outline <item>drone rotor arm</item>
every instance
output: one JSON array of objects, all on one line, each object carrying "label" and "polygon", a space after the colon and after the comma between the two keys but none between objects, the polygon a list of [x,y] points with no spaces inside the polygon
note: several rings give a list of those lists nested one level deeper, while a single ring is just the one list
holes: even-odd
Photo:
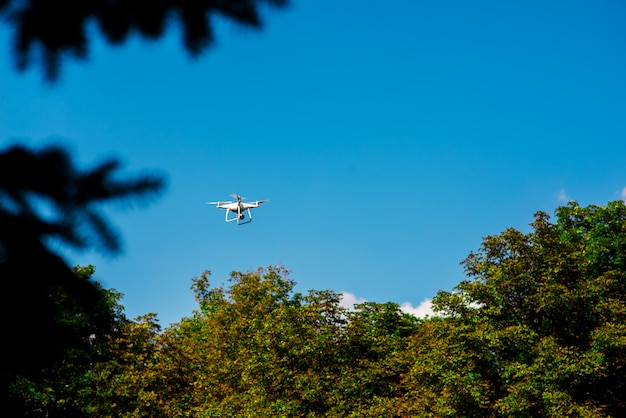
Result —
[{"label": "drone rotor arm", "polygon": [[227,208],[226,204],[227,205],[229,205],[233,203],[234,202],[228,201],[217,201],[215,202],[205,202],[206,204],[215,205],[217,209],[218,208]]},{"label": "drone rotor arm", "polygon": [[250,202],[246,202],[242,203],[242,207],[245,209],[252,208],[259,208],[262,203],[269,202],[269,200],[257,200],[259,201]]}]

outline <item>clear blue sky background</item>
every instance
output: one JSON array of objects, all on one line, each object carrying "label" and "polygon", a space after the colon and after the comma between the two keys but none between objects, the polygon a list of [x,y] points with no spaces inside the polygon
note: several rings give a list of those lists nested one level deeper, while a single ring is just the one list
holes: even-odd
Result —
[{"label": "clear blue sky background", "polygon": [[[210,268],[215,285],[225,282],[230,271],[282,264],[291,269],[299,291],[330,289],[371,301],[419,304],[441,289],[449,290],[465,277],[459,262],[479,246],[483,237],[513,226],[526,232],[536,210],[551,213],[571,198],[582,204],[601,204],[624,197],[626,175],[626,3],[618,0],[576,1],[419,1],[293,0],[289,10],[264,12],[266,27],[260,33],[217,20],[217,45],[195,62],[187,58],[174,27],[159,43],[136,38],[121,47],[111,47],[94,37],[88,62],[66,62],[61,82],[52,87],[43,82],[39,69],[20,74],[12,70],[8,29],[0,28],[0,140],[4,145],[18,141],[37,146],[60,141],[70,148],[81,167],[87,168],[109,156],[123,159],[127,175],[147,170],[167,175],[167,192],[147,208],[108,207],[110,219],[123,235],[125,252],[114,259],[94,252],[68,254],[72,263],[97,265],[97,280],[126,294],[123,302],[130,317],[156,311],[163,325],[178,321],[196,308],[190,288],[191,278]],[[272,201],[254,212],[254,222],[243,227],[224,223],[222,211],[206,205],[204,201],[226,199],[232,193]]]}]

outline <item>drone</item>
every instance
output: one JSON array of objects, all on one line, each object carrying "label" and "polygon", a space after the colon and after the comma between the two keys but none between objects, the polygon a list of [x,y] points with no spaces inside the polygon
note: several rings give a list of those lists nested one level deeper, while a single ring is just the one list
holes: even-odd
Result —
[{"label": "drone", "polygon": [[[226,209],[225,222],[232,222],[236,221],[238,225],[250,223],[252,219],[251,209],[260,207],[261,204],[270,201],[268,200],[259,200],[252,202],[242,202],[242,199],[247,199],[236,194],[232,194],[231,197],[232,197],[238,200],[236,202],[228,201],[206,202],[206,204],[216,205],[216,208]],[[245,220],[245,212],[248,212],[248,220]],[[231,212],[236,216],[234,217],[228,217]]]}]

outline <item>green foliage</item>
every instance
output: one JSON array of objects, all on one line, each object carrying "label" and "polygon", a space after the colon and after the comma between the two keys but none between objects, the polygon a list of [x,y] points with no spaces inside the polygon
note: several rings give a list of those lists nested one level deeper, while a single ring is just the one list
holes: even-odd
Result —
[{"label": "green foliage", "polygon": [[485,325],[478,322],[466,321],[450,318],[445,319],[435,318],[426,321],[419,329],[418,334],[412,338],[406,354],[413,362],[404,382],[408,393],[398,401],[399,415],[406,416],[442,416],[487,417],[494,416],[491,401],[499,389],[498,377],[491,367],[493,359],[485,333]]},{"label": "green foliage", "polygon": [[[613,202],[604,207],[571,205],[557,209],[557,222],[551,223],[547,214],[538,212],[527,235],[511,228],[484,239],[479,251],[470,254],[464,262],[468,277],[451,292],[439,292],[433,302],[440,316],[422,320],[401,312],[396,303],[362,303],[351,310],[341,307],[341,296],[329,290],[296,293],[288,271],[279,267],[232,273],[229,285],[211,286],[208,271],[193,280],[192,287],[200,308],[190,317],[161,331],[153,313],[130,321],[124,318],[118,292],[107,291],[107,303],[100,308],[111,325],[108,332],[94,332],[88,344],[66,353],[64,361],[46,370],[44,381],[19,377],[12,387],[31,409],[25,416],[172,417],[274,416],[331,417],[460,417],[625,417],[626,285],[623,252],[626,241],[626,208],[622,202]],[[91,325],[61,292],[56,298],[72,327],[90,329]],[[94,268],[76,269],[78,276],[88,279]]]},{"label": "green foliage", "polygon": [[626,206],[619,200],[603,207],[593,206],[582,208],[574,202],[557,210],[557,222],[553,225],[545,213],[536,213],[532,232],[525,234],[510,228],[497,236],[486,237],[479,251],[468,256],[464,263],[468,275],[472,280],[463,281],[454,292],[440,292],[434,301],[435,308],[448,316],[444,319],[429,322],[415,342],[416,364],[409,375],[408,383],[416,388],[409,399],[423,403],[418,410],[435,415],[460,416],[623,416],[626,412],[623,394],[625,388],[624,349],[626,314],[626,264],[623,256],[626,244]]},{"label": "green foliage", "polygon": [[348,313],[347,322],[344,330],[341,350],[342,366],[341,379],[334,384],[333,397],[338,400],[329,412],[328,416],[393,416],[394,401],[405,392],[402,382],[403,374],[409,370],[410,359],[403,355],[409,342],[409,337],[415,334],[421,322],[416,317],[401,312],[398,305],[394,303],[379,304],[371,302],[355,305],[356,310]]},{"label": "green foliage", "polygon": [[0,363],[0,398],[5,414],[18,416],[22,408],[22,403],[29,404],[31,397],[22,398],[24,392],[18,389],[18,397],[11,394],[10,386],[47,378],[45,374],[67,361],[75,353],[85,353],[94,344],[89,337],[105,334],[112,321],[108,295],[99,285],[89,279],[93,268],[75,271],[57,254],[51,242],[61,243],[81,249],[97,244],[109,252],[119,251],[120,245],[117,236],[101,213],[101,205],[107,202],[145,198],[161,189],[163,183],[159,178],[148,176],[126,179],[117,179],[118,162],[108,161],[90,170],[81,170],[75,167],[68,153],[60,147],[47,147],[40,150],[32,150],[19,146],[12,146],[0,152],[0,276],[3,282],[3,293],[10,302],[0,304],[0,316],[6,319],[4,330],[7,342]]},{"label": "green foliage", "polygon": [[338,296],[330,292],[312,292],[306,296],[291,293],[294,283],[287,276],[287,271],[281,268],[271,268],[244,274],[236,272],[231,275],[232,286],[227,289],[221,287],[206,291],[208,284],[207,275],[193,281],[202,311],[165,334],[168,339],[167,348],[163,354],[168,364],[175,364],[175,374],[185,380],[180,396],[188,402],[184,407],[168,404],[165,412],[190,411],[191,416],[208,411],[209,416],[239,415],[244,416],[275,416],[300,414],[303,409],[318,409],[327,407],[321,395],[337,371],[336,362],[328,358],[337,342],[343,311],[338,304]]},{"label": "green foliage", "polygon": [[[91,308],[98,314],[94,317],[85,315],[82,306],[60,286],[54,289],[54,293],[51,297],[58,311],[64,313],[61,319],[68,338],[72,338],[72,344],[68,344],[56,361],[45,366],[35,375],[28,374],[28,370],[16,376],[10,386],[10,396],[4,410],[12,416],[80,416],[84,401],[91,401],[91,384],[94,371],[94,364],[109,361],[113,354],[110,349],[110,344],[120,335],[120,327],[125,324],[123,308],[119,303],[122,295],[113,290],[103,290],[97,282],[93,282],[100,296],[97,300],[97,305]],[[74,273],[79,280],[89,282],[95,270],[93,266],[74,267]]]},{"label": "green foliage", "polygon": [[210,288],[208,271],[192,282],[200,308],[193,316],[166,330],[161,336],[155,369],[145,369],[148,386],[157,396],[156,401],[162,416],[355,416],[359,416],[370,408],[384,408],[384,400],[392,398],[400,391],[402,365],[399,356],[418,323],[415,318],[402,314],[395,304],[363,304],[353,313],[340,306],[340,295],[330,291],[311,291],[305,295],[293,292],[294,284],[283,267],[272,267],[249,273],[234,272],[231,276],[231,286]]}]

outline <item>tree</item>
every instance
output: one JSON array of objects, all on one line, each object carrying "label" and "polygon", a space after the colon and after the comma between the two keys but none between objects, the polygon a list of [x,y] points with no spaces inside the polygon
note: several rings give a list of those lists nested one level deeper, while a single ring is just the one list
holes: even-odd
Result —
[{"label": "tree", "polygon": [[415,333],[419,320],[400,312],[396,304],[365,303],[350,313],[340,305],[340,295],[330,291],[311,291],[307,294],[293,293],[294,283],[283,268],[274,267],[249,273],[233,272],[230,287],[211,287],[208,280],[208,272],[195,279],[193,287],[201,309],[165,331],[158,340],[157,355],[147,362],[138,377],[143,393],[153,394],[149,405],[157,405],[159,411],[152,410],[151,415],[174,416],[383,416],[401,391],[402,375],[410,366],[400,358],[409,336]]},{"label": "tree", "polygon": [[511,228],[499,235],[486,237],[479,251],[468,256],[464,263],[469,280],[461,282],[453,292],[439,292],[433,304],[446,318],[427,321],[410,346],[416,363],[406,378],[411,391],[403,401],[403,411],[442,416],[622,416],[626,414],[625,391],[626,304],[626,206],[620,200],[601,207],[594,205],[583,208],[574,202],[556,210],[557,222],[551,223],[547,214],[538,211],[528,235]]},{"label": "tree", "polygon": [[[96,208],[113,200],[141,198],[161,190],[164,182],[159,177],[145,176],[127,180],[115,180],[113,176],[120,165],[113,159],[88,172],[81,172],[74,167],[67,152],[55,146],[37,151],[14,145],[0,152],[0,272],[6,297],[11,303],[4,303],[0,312],[5,320],[5,340],[0,378],[0,398],[3,403],[3,412],[23,410],[30,402],[16,385],[19,381],[23,388],[41,388],[47,372],[67,359],[70,351],[82,348],[89,339],[88,325],[98,326],[104,319],[100,308],[106,298],[100,288],[88,279],[78,278],[62,258],[50,246],[50,240],[57,240],[67,245],[83,248],[93,245],[92,238],[107,251],[119,251],[119,239]],[[194,57],[213,42],[210,17],[217,13],[244,25],[260,28],[259,5],[285,6],[287,0],[218,0],[190,1],[184,0],[134,1],[101,0],[91,1],[61,0],[0,0],[0,19],[14,28],[14,51],[18,70],[25,70],[33,63],[34,53],[39,52],[45,75],[50,82],[59,77],[61,60],[70,54],[75,58],[86,58],[88,49],[87,27],[95,22],[106,39],[113,44],[123,43],[133,32],[155,40],[162,35],[168,22],[178,17],[183,30],[184,47]],[[85,326],[77,327],[68,317],[81,318]]]},{"label": "tree", "polygon": [[422,321],[412,315],[403,313],[397,304],[392,302],[384,303],[367,302],[353,306],[354,310],[347,313],[347,320],[342,336],[342,341],[337,354],[341,362],[341,375],[333,384],[329,398],[334,400],[327,416],[371,417],[396,416],[395,402],[406,392],[403,377],[410,370],[411,359],[404,355],[411,337],[417,333]]},{"label": "tree", "polygon": [[58,79],[61,59],[67,55],[84,59],[88,52],[88,27],[93,21],[108,42],[112,44],[119,44],[125,42],[130,34],[137,33],[147,38],[156,39],[161,37],[170,21],[178,19],[182,28],[184,47],[191,56],[197,56],[213,43],[214,37],[211,20],[216,13],[241,25],[258,28],[262,25],[259,10],[263,4],[279,7],[285,6],[288,0],[160,0],[156,1],[136,0],[94,0],[90,1],[70,0],[30,0],[26,1],[14,0],[0,0],[0,18],[6,17],[6,21],[14,27],[14,47],[16,63],[19,70],[25,70],[31,63],[34,53],[38,48],[47,79],[53,81]]},{"label": "tree", "polygon": [[[106,346],[108,355],[100,357],[97,362],[93,362],[87,372],[72,382],[68,392],[67,400],[74,403],[82,416],[112,417],[117,416],[130,417],[167,416],[163,414],[157,399],[167,397],[167,393],[171,390],[161,376],[155,375],[158,351],[162,348],[161,328],[154,313],[148,313],[132,320],[119,321],[119,328],[115,338],[109,340]],[[156,386],[153,382],[161,383]]]},{"label": "tree", "polygon": [[166,369],[157,374],[168,376],[174,390],[167,396],[165,415],[172,416],[188,410],[190,415],[205,414],[209,416],[292,416],[304,415],[306,411],[322,412],[328,408],[326,396],[339,373],[334,346],[338,343],[343,310],[339,305],[339,296],[331,292],[311,292],[306,296],[292,293],[294,283],[283,268],[269,268],[249,273],[233,272],[231,276],[232,286],[209,288],[208,273],[194,280],[194,287],[201,309],[193,317],[182,321],[179,326],[164,332],[165,343],[160,365]]},{"label": "tree", "polygon": [[[120,304],[121,294],[113,290],[102,289],[97,282],[92,282],[91,278],[95,270],[93,266],[73,268],[77,279],[86,283],[97,293],[98,297],[90,315],[85,315],[85,307],[81,305],[84,300],[77,300],[66,293],[63,287],[56,288],[52,296],[54,302],[63,313],[62,321],[65,328],[63,336],[71,339],[65,347],[59,347],[59,342],[42,340],[39,344],[45,349],[62,350],[45,362],[39,361],[36,357],[27,359],[41,369],[28,373],[23,365],[19,366],[14,378],[10,383],[8,399],[3,399],[3,412],[11,416],[48,417],[61,417],[84,416],[88,409],[84,407],[92,402],[94,371],[99,363],[108,362],[116,355],[111,348],[120,335],[127,322]],[[55,324],[58,331],[59,325]]]},{"label": "tree", "polygon": [[105,162],[91,170],[81,171],[74,166],[66,152],[53,146],[36,152],[15,145],[0,155],[0,276],[3,281],[3,293],[10,302],[1,304],[0,314],[5,320],[5,334],[0,383],[0,395],[4,401],[19,399],[10,395],[10,386],[19,378],[32,381],[43,376],[43,372],[65,360],[70,351],[83,348],[97,329],[109,326],[111,318],[107,309],[107,297],[98,284],[90,280],[91,275],[74,271],[52,250],[51,241],[56,240],[79,249],[96,244],[108,251],[119,251],[120,245],[117,236],[98,209],[104,203],[153,195],[162,188],[162,180],[153,176],[143,176],[133,179],[119,180],[113,177],[118,166],[116,161]]}]

